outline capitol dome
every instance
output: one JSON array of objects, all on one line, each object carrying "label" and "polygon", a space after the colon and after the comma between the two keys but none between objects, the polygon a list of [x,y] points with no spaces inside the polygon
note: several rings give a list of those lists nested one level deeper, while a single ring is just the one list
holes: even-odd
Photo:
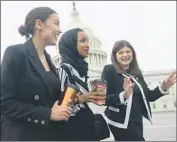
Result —
[{"label": "capitol dome", "polygon": [[[67,27],[63,32],[67,31],[74,28],[80,28],[88,35],[89,41],[89,45],[90,49],[88,58],[86,60],[89,64],[89,69],[88,73],[89,77],[90,80],[98,78],[100,78],[103,67],[107,64],[107,56],[106,52],[103,51],[101,47],[101,42],[95,35],[92,29],[84,24],[82,22],[79,17],[79,13],[76,9],[75,2],[73,2],[73,11],[71,13],[71,21],[68,25]],[[58,50],[58,46],[56,49],[56,56],[52,59],[56,67],[58,68],[60,61],[60,56]]]},{"label": "capitol dome", "polygon": [[86,26],[82,29],[88,34],[86,35],[90,36],[95,37],[95,36],[92,29]]},{"label": "capitol dome", "polygon": [[82,29],[82,31],[83,29],[85,33],[86,32],[88,36],[93,36],[94,37],[95,36],[91,28],[90,28],[82,23],[79,17],[79,13],[76,9],[74,1],[73,4],[73,11],[71,12],[71,16],[72,20],[71,21],[68,25],[66,29],[67,30],[72,29],[78,27]]}]

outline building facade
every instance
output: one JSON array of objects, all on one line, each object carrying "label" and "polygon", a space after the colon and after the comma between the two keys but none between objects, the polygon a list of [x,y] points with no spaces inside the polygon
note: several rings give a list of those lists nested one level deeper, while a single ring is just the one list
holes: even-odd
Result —
[{"label": "building facade", "polygon": [[[162,97],[154,102],[149,103],[151,104],[151,108],[153,112],[166,111],[172,111],[176,110],[176,84],[175,84],[170,88],[169,92],[171,93],[168,95],[166,95]],[[156,84],[161,83],[162,80],[167,78],[170,72],[174,71],[172,70],[166,70],[162,71],[162,70],[160,71],[149,71],[143,72],[145,80],[148,85],[149,89],[153,89],[158,85]]]}]

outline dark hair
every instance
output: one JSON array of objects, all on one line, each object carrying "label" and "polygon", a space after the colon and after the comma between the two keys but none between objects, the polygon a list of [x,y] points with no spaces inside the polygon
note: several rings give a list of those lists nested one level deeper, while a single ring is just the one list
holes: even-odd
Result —
[{"label": "dark hair", "polygon": [[139,75],[143,74],[142,73],[139,67],[137,60],[136,53],[133,47],[128,41],[124,40],[120,40],[120,41],[115,42],[112,52],[111,57],[112,63],[116,69],[118,73],[123,73],[125,72],[121,67],[117,60],[116,55],[116,53],[124,47],[129,47],[131,50],[133,54],[133,59],[131,63],[130,64],[129,68],[130,74],[135,76]]},{"label": "dark hair", "polygon": [[29,36],[29,35],[33,35],[34,33],[34,26],[37,19],[42,20],[40,21],[44,22],[48,19],[51,14],[56,13],[55,11],[48,7],[39,7],[32,9],[28,14],[26,17],[25,21],[25,25],[21,25],[18,29],[19,33],[23,36],[26,36],[27,39]]}]

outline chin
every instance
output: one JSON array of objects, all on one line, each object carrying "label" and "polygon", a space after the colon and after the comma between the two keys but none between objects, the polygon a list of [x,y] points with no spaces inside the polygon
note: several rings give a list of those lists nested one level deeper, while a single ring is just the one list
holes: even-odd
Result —
[{"label": "chin", "polygon": [[85,57],[83,58],[88,58],[88,54],[87,54],[83,56]]},{"label": "chin", "polygon": [[88,56],[83,56],[83,58],[88,58]]},{"label": "chin", "polygon": [[56,44],[56,42],[51,42],[50,41],[49,46],[55,46]]},{"label": "chin", "polygon": [[89,54],[82,54],[81,56],[84,58],[88,58]]},{"label": "chin", "polygon": [[123,66],[129,66],[131,64],[123,64]]},{"label": "chin", "polygon": [[123,66],[129,66],[131,64],[129,63],[122,63]]},{"label": "chin", "polygon": [[131,61],[126,61],[128,62],[122,62],[123,65],[130,65]]}]

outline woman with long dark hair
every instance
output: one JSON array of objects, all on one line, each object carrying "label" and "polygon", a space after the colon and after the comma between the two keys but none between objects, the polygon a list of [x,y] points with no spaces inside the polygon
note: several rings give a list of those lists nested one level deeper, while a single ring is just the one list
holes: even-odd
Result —
[{"label": "woman with long dark hair", "polygon": [[162,82],[163,83],[158,85],[154,90],[150,90],[147,85],[140,69],[137,60],[136,53],[133,47],[129,42],[124,40],[120,40],[115,43],[113,48],[111,58],[113,63],[105,66],[102,73],[102,79],[106,79],[108,87],[107,90],[106,105],[107,107],[104,113],[106,119],[109,124],[110,130],[111,130],[116,141],[141,141],[145,140],[143,136],[143,116],[147,118],[152,123],[151,110],[149,102],[155,101],[166,94],[168,94],[168,90],[176,81],[176,71],[171,73],[167,79]]}]

